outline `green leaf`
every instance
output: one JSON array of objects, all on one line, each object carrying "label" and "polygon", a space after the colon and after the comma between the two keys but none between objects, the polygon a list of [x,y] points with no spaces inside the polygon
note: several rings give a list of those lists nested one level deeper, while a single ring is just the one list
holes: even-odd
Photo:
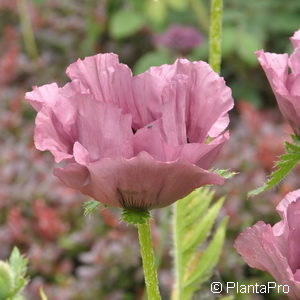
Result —
[{"label": "green leaf", "polygon": [[[192,193],[184,198],[176,202],[174,206],[174,221],[173,225],[174,241],[174,254],[176,281],[174,293],[176,299],[185,300],[190,300],[195,290],[199,288],[202,282],[200,282],[201,277],[195,277],[195,272],[201,272],[198,267],[203,267],[202,271],[206,277],[209,277],[215,265],[219,258],[219,250],[218,246],[223,245],[223,238],[221,234],[221,228],[225,231],[225,227],[219,226],[215,234],[212,231],[215,221],[224,201],[223,197],[217,201],[209,208],[211,202],[215,194],[210,187],[202,187]],[[214,261],[209,260],[207,252],[214,252]],[[199,264],[203,260],[209,261],[209,266]],[[205,252],[201,251],[206,244],[208,245]],[[207,236],[212,236],[211,240],[208,244]]]},{"label": "green leaf", "polygon": [[205,250],[201,256],[201,258],[192,271],[188,277],[189,279],[184,283],[185,289],[190,285],[195,284],[199,285],[209,279],[210,276],[219,259],[223,245],[225,237],[226,229],[228,219],[226,216],[222,221],[208,246]]},{"label": "green leaf", "polygon": [[16,247],[14,247],[9,259],[9,264],[15,274],[15,276],[25,276],[27,268],[28,260],[22,256],[18,248]]},{"label": "green leaf", "polygon": [[198,222],[197,221],[197,226],[194,226],[193,229],[184,236],[183,245],[183,251],[186,251],[190,249],[193,249],[198,245],[204,242],[211,230],[217,216],[224,202],[224,198],[221,198],[208,210],[203,218]]},{"label": "green leaf", "polygon": [[22,256],[18,248],[14,247],[9,259],[9,264],[14,274],[14,287],[13,294],[16,295],[25,287],[28,282],[26,278],[25,278],[27,270],[28,260]]},{"label": "green leaf", "polygon": [[90,215],[90,214],[94,213],[96,209],[100,206],[100,203],[98,201],[94,200],[90,200],[86,202],[83,205],[84,212],[84,216]]},{"label": "green leaf", "polygon": [[240,174],[237,172],[233,172],[228,169],[216,169],[212,171],[217,174],[226,179],[231,179],[229,178],[235,177],[233,176]]},{"label": "green leaf", "polygon": [[170,61],[170,57],[167,51],[163,50],[159,50],[155,51],[149,52],[139,58],[134,67],[134,73],[137,74],[141,73],[147,70],[152,66],[157,66],[171,62]]},{"label": "green leaf", "polygon": [[[298,144],[293,144],[286,142],[285,145],[286,153],[280,156],[278,161],[277,161],[275,165],[276,171],[272,172],[267,181],[264,185],[260,187],[249,192],[248,196],[254,196],[259,194],[275,186],[281,182],[297,164],[300,160],[300,145]],[[295,141],[299,142],[299,140],[295,138]]]},{"label": "green leaf", "polygon": [[12,294],[14,287],[14,275],[12,270],[8,263],[1,261],[0,262],[0,300],[5,300]]},{"label": "green leaf", "polygon": [[110,33],[112,37],[116,39],[120,39],[128,37],[134,34],[140,30],[145,24],[145,21],[143,16],[137,12],[131,11],[124,11],[120,10],[112,16],[110,24]]}]

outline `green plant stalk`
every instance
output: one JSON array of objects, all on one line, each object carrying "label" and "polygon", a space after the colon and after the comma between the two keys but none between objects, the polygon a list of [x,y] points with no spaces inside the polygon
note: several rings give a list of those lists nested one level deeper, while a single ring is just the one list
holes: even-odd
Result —
[{"label": "green plant stalk", "polygon": [[147,295],[149,300],[161,300],[158,284],[157,274],[155,261],[152,243],[151,233],[149,219],[147,219],[145,223],[137,224],[140,247],[143,264],[144,273]]},{"label": "green plant stalk", "polygon": [[220,73],[221,63],[221,47],[222,25],[222,20],[223,4],[223,0],[211,0],[210,26],[209,35],[209,63],[210,65],[214,71]]},{"label": "green plant stalk", "polygon": [[26,51],[28,55],[31,59],[37,59],[38,57],[38,52],[33,30],[27,3],[27,0],[17,0],[18,13],[19,15],[21,29],[25,47]]},{"label": "green plant stalk", "polygon": [[179,228],[178,207],[178,202],[176,202],[173,206],[173,252],[175,279],[172,295],[172,300],[181,300],[182,298],[182,274],[181,265],[182,267],[181,258],[181,253],[179,244],[180,242],[179,232]]}]

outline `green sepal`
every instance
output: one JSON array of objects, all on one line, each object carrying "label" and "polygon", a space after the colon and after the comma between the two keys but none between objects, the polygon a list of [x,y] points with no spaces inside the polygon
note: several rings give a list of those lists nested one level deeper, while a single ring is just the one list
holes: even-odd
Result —
[{"label": "green sepal", "polygon": [[122,217],[121,217],[124,222],[135,225],[146,224],[148,219],[150,218],[150,214],[149,211],[145,210],[132,209],[128,209],[124,208],[122,212]]}]

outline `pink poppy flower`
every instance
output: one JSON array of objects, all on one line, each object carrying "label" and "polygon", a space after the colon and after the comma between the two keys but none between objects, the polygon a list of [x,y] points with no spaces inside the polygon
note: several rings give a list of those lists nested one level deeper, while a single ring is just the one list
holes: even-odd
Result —
[{"label": "pink poppy flower", "polygon": [[235,248],[243,258],[249,266],[265,271],[269,272],[280,284],[289,286],[289,296],[295,299],[300,299],[300,210],[300,189],[287,194],[285,198],[280,202],[276,209],[282,220],[273,226],[260,221],[253,226],[247,229],[239,235],[235,242]]},{"label": "pink poppy flower", "polygon": [[286,54],[277,54],[265,52],[262,50],[256,52],[256,55],[260,63],[266,74],[276,98],[280,111],[288,121],[294,130],[296,135],[300,137],[300,29],[291,37],[291,40],[294,50],[290,57]]},{"label": "pink poppy flower", "polygon": [[[65,167],[55,169],[54,174],[68,186],[80,191],[109,206],[148,209],[164,207],[183,197],[196,188],[206,184],[223,184],[223,178],[208,171],[223,145],[230,135],[224,131],[229,123],[228,112],[233,106],[231,91],[225,84],[224,80],[204,62],[190,62],[184,59],[179,59],[172,65],[153,67],[148,71],[137,76],[132,76],[130,69],[126,65],[119,63],[117,55],[111,54],[99,54],[70,64],[66,72],[72,81],[61,88],[55,83],[33,88],[33,91],[26,94],[26,98],[37,111],[35,134],[35,145],[38,150],[48,150],[54,155],[56,162],[65,161]],[[212,138],[210,142],[206,142],[208,137]]]}]

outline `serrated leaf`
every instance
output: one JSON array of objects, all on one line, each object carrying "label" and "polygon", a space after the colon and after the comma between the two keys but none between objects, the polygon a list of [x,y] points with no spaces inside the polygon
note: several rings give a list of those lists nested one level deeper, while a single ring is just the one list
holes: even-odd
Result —
[{"label": "serrated leaf", "polygon": [[0,261],[0,298],[1,300],[5,300],[11,295],[14,288],[14,275],[12,270],[10,266],[6,262]]},{"label": "serrated leaf", "polygon": [[28,282],[26,278],[25,278],[27,270],[28,260],[22,256],[18,248],[14,247],[9,259],[9,264],[14,274],[14,284],[13,295],[15,296],[25,287]]},{"label": "serrated leaf", "polygon": [[295,144],[300,146],[300,140],[295,134],[291,134],[291,137],[293,141]]},{"label": "serrated leaf", "polygon": [[226,179],[229,179],[236,175],[240,174],[237,172],[230,171],[229,169],[216,169],[212,171],[217,174]]},{"label": "serrated leaf", "polygon": [[83,202],[84,216],[87,216],[95,212],[95,211],[100,205],[100,203],[98,201],[94,200],[90,200],[88,201],[84,203]]},{"label": "serrated leaf", "polygon": [[210,204],[214,196],[214,192],[210,188],[206,187],[203,187],[196,190],[186,197],[182,199],[177,202],[178,208],[179,208],[178,215],[179,220],[182,220],[182,224],[181,229],[183,229],[193,223],[196,219],[200,218],[202,214],[206,211]]},{"label": "serrated leaf", "polygon": [[[211,246],[217,243],[211,231],[219,211],[222,206],[224,199],[220,199],[209,208],[211,202],[213,198],[214,194],[213,190],[209,187],[202,187],[192,193],[186,197],[178,201],[174,206],[174,221],[173,225],[174,235],[174,254],[176,281],[175,290],[173,291],[174,299],[187,300],[192,299],[193,292],[201,285],[201,281],[190,285],[186,288],[183,287],[190,278],[198,269],[199,264],[205,257],[206,251],[199,251],[199,246],[203,247],[206,242],[208,236],[212,234],[212,238],[210,243],[208,243],[207,251],[212,251],[215,249]],[[220,239],[224,240],[220,235],[220,226],[219,226],[216,233]],[[209,276],[206,265],[205,267],[205,274]],[[219,256],[214,257],[217,263]],[[211,264],[213,269],[214,265],[215,264]]]},{"label": "serrated leaf", "polygon": [[211,275],[213,270],[217,263],[219,259],[225,238],[226,228],[228,218],[226,216],[222,221],[208,246],[205,250],[201,256],[201,258],[197,264],[194,270],[190,273],[188,277],[189,278],[184,284],[185,289],[190,285],[196,284],[199,285],[208,279]]},{"label": "serrated leaf", "polygon": [[28,260],[22,256],[18,248],[16,247],[14,247],[9,259],[9,264],[13,271],[16,277],[17,276],[25,276],[27,268]]},{"label": "serrated leaf", "polygon": [[110,26],[110,33],[113,38],[120,39],[128,37],[131,35],[135,34],[137,32],[144,26],[145,22],[144,18],[140,13],[132,11],[124,11],[120,10],[112,16]]},{"label": "serrated leaf", "polygon": [[287,153],[284,154],[280,156],[278,161],[275,164],[276,171],[272,172],[267,181],[264,185],[260,187],[249,192],[248,196],[254,196],[259,194],[277,185],[278,184],[290,173],[300,160],[300,146],[286,142],[285,146]]},{"label": "serrated leaf", "polygon": [[211,230],[217,216],[224,202],[224,198],[221,198],[208,210],[203,218],[198,222],[193,227],[185,236],[183,242],[183,251],[188,251],[186,250],[192,249],[198,245],[204,242]]}]

